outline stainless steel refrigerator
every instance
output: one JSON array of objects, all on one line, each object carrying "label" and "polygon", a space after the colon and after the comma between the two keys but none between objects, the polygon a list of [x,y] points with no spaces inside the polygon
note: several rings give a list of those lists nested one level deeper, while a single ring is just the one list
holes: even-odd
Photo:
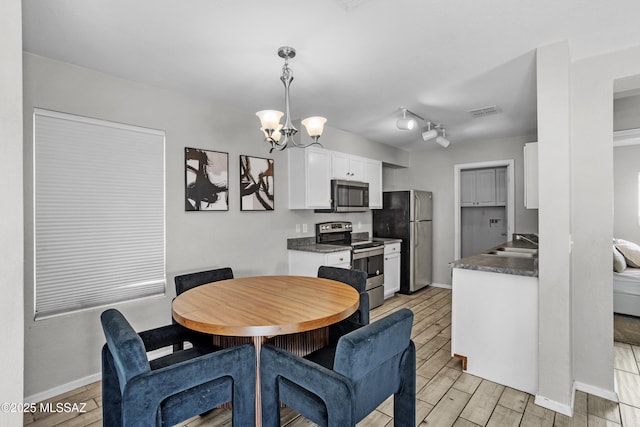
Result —
[{"label": "stainless steel refrigerator", "polygon": [[433,225],[432,217],[433,209],[433,197],[432,192],[415,190],[393,191],[383,193],[383,209],[373,210],[373,237],[397,238],[402,239],[401,248],[401,268],[400,293],[410,294],[432,283]]}]

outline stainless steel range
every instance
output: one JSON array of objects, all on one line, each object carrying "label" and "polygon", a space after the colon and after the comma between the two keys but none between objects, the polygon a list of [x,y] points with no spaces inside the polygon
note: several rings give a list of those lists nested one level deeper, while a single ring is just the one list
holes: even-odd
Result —
[{"label": "stainless steel range", "polygon": [[370,308],[372,309],[383,304],[384,300],[384,245],[382,242],[376,242],[369,239],[356,239],[352,238],[352,223],[344,221],[316,223],[316,243],[349,246],[351,247],[351,268],[367,272],[367,281],[366,290],[369,295]]}]

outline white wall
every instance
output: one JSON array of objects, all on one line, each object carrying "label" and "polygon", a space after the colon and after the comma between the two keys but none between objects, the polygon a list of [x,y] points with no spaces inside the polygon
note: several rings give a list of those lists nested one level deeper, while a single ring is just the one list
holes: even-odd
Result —
[{"label": "white wall", "polygon": [[572,409],[571,299],[570,286],[570,245],[570,139],[570,72],[568,43],[562,42],[537,49],[537,75],[539,183],[539,220],[540,242],[539,267],[539,388],[536,398],[536,403],[569,415]]},{"label": "white wall", "polygon": [[[157,129],[166,131],[167,268],[168,294],[164,297],[116,305],[139,331],[170,323],[170,303],[174,293],[173,276],[184,272],[219,266],[231,266],[237,276],[260,274],[286,274],[288,270],[286,246],[286,238],[314,235],[314,223],[335,219],[343,219],[363,224],[359,231],[371,232],[371,213],[337,214],[315,214],[309,211],[291,211],[287,209],[287,152],[275,152],[269,156],[267,144],[262,141],[257,118],[187,96],[121,79],[90,70],[24,53],[24,93],[25,195],[32,194],[32,115],[34,107],[54,110]],[[40,397],[56,387],[71,387],[100,372],[100,350],[103,340],[99,319],[102,308],[35,322],[33,318],[33,273],[28,267],[25,274],[25,395]],[[230,211],[226,212],[184,212],[184,146],[229,152]],[[275,162],[275,212],[239,212],[239,158],[241,154],[273,158]],[[325,147],[381,160],[384,155],[401,164],[406,154],[335,129],[328,128],[321,140]],[[32,202],[27,196],[25,215],[25,266],[33,264]],[[308,224],[309,233],[295,234],[295,224]]]},{"label": "white wall", "polygon": [[613,358],[613,313],[611,259],[611,243],[613,228],[613,165],[612,142],[613,116],[613,92],[614,80],[640,74],[640,46],[576,61],[572,67],[571,149],[572,153],[572,231],[574,242],[572,269],[572,305],[574,372],[575,380],[578,386],[612,394],[614,389]]},{"label": "white wall", "polygon": [[[20,0],[8,0],[0,3],[0,26],[2,33],[0,40],[0,128],[0,198],[0,243],[0,287],[2,294],[0,301],[0,340],[3,344],[0,354],[0,365],[2,369],[0,376],[0,402],[13,403],[21,403],[23,399],[23,292],[22,288],[23,276],[23,218],[22,167],[22,52],[21,5]],[[22,413],[8,413],[3,410],[0,414],[0,426],[21,426],[23,421]]]},{"label": "white wall", "polygon": [[496,140],[480,141],[464,144],[452,144],[446,149],[435,147],[412,152],[410,168],[404,169],[386,169],[383,184],[386,191],[411,188],[432,191],[434,195],[434,265],[433,282],[440,284],[451,284],[451,272],[448,264],[454,260],[454,235],[455,231],[454,216],[454,165],[459,164],[499,160],[514,159],[515,191],[516,195],[515,206],[515,231],[528,233],[537,232],[538,211],[524,209],[523,190],[523,148],[525,143],[535,141],[535,136]]}]

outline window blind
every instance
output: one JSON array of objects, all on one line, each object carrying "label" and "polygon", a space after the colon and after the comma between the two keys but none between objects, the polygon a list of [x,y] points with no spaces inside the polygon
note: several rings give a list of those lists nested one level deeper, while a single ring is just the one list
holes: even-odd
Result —
[{"label": "window blind", "polygon": [[165,294],[165,132],[39,109],[34,110],[34,197],[35,315],[37,319],[138,298]]}]

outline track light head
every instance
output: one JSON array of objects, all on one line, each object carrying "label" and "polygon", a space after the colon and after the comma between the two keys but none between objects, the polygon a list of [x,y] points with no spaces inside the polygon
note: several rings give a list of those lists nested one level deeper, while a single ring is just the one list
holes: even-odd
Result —
[{"label": "track light head", "polygon": [[431,122],[427,122],[427,127],[424,131],[423,129],[422,135],[423,141],[425,141],[426,142],[435,138],[438,136],[438,132],[437,128],[431,128]]},{"label": "track light head", "polygon": [[415,128],[416,122],[413,118],[402,118],[397,120],[397,127],[402,130],[411,130]]},{"label": "track light head", "polygon": [[416,124],[416,120],[413,118],[408,118],[406,117],[407,109],[402,109],[403,113],[403,118],[399,119],[398,119],[396,124],[399,129],[404,130],[411,130],[415,128]]},{"label": "track light head", "polygon": [[450,141],[446,138],[445,131],[446,133],[445,129],[442,129],[443,136],[438,136],[435,140],[435,142],[442,146],[443,148],[447,148],[450,144]]}]

